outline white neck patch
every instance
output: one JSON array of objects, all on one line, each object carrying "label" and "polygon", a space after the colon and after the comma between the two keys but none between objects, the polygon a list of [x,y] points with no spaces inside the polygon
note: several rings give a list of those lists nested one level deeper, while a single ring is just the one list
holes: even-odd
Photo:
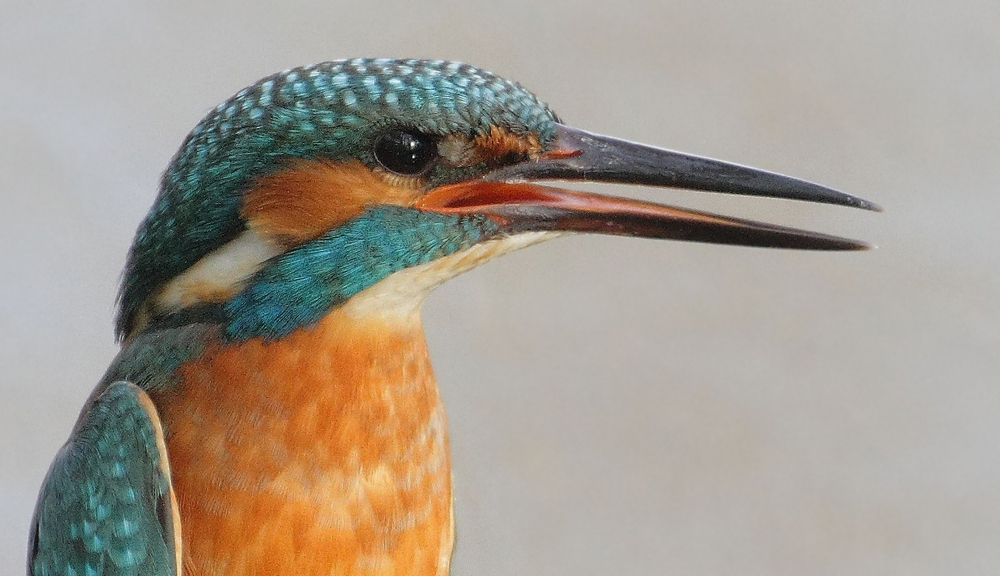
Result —
[{"label": "white neck patch", "polygon": [[424,264],[404,269],[394,273],[348,299],[341,308],[348,315],[361,318],[380,318],[391,321],[406,322],[417,320],[423,303],[432,290],[447,280],[471,269],[495,257],[560,236],[562,232],[523,232],[517,235],[484,241],[467,249]]},{"label": "white neck patch", "polygon": [[170,314],[201,303],[226,301],[237,293],[251,276],[263,268],[266,262],[282,253],[285,249],[276,242],[263,238],[252,229],[248,229],[236,238],[205,256],[181,274],[164,285],[154,297],[152,308],[157,315]]}]

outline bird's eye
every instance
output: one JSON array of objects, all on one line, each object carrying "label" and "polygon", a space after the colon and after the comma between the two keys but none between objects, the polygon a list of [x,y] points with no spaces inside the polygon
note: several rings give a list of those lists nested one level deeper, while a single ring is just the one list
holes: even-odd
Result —
[{"label": "bird's eye", "polygon": [[414,175],[423,171],[437,155],[435,141],[431,136],[398,129],[389,131],[380,136],[375,144],[374,151],[375,158],[385,168],[396,173],[406,175]]}]

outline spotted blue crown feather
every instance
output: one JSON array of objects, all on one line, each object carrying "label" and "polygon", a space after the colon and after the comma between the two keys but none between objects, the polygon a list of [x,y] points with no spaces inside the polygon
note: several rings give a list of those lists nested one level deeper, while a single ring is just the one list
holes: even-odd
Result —
[{"label": "spotted blue crown feather", "polygon": [[[544,145],[554,137],[556,115],[533,94],[517,84],[471,66],[454,62],[415,60],[357,59],[331,62],[291,69],[265,78],[244,89],[214,109],[191,131],[162,177],[158,198],[138,231],[125,268],[116,330],[120,338],[130,331],[137,311],[157,288],[242,232],[245,226],[239,215],[241,196],[257,178],[279,171],[289,159],[359,160],[374,166],[370,142],[376,132],[391,124],[439,135],[458,133],[474,136],[486,134],[493,125],[515,134],[535,134]],[[446,173],[430,183],[437,186],[450,180]]]}]

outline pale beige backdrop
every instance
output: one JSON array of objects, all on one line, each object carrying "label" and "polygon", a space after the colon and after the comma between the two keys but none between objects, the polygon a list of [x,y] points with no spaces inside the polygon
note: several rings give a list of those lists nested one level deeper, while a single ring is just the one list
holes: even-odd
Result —
[{"label": "pale beige backdrop", "polygon": [[426,307],[427,332],[451,419],[459,542],[453,567],[456,575],[569,574],[905,574],[1000,574],[1000,180],[996,164],[1000,146],[1000,2],[873,2],[866,0],[719,2],[282,2],[5,1],[0,23],[0,574],[21,573],[27,528],[38,484],[86,397],[115,352],[111,324],[117,280],[133,231],[153,200],[159,174],[188,130],[215,104],[263,75],[295,65],[356,55],[462,59],[518,80],[550,102],[569,123],[588,129],[797,175],[864,196],[887,207],[881,215],[849,209],[658,190],[606,189],[867,239],[881,246],[871,253],[812,254],[597,237],[565,239],[507,257],[445,285]]}]

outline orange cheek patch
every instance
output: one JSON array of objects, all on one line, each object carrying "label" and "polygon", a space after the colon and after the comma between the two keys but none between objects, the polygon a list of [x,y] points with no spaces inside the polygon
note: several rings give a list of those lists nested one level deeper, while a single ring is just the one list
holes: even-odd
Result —
[{"label": "orange cheek patch", "polygon": [[393,184],[358,161],[339,163],[301,160],[280,171],[259,179],[244,197],[242,214],[251,228],[263,237],[272,239],[286,246],[300,244],[315,238],[359,214],[368,206],[378,204],[410,205],[419,193],[418,189]]}]

